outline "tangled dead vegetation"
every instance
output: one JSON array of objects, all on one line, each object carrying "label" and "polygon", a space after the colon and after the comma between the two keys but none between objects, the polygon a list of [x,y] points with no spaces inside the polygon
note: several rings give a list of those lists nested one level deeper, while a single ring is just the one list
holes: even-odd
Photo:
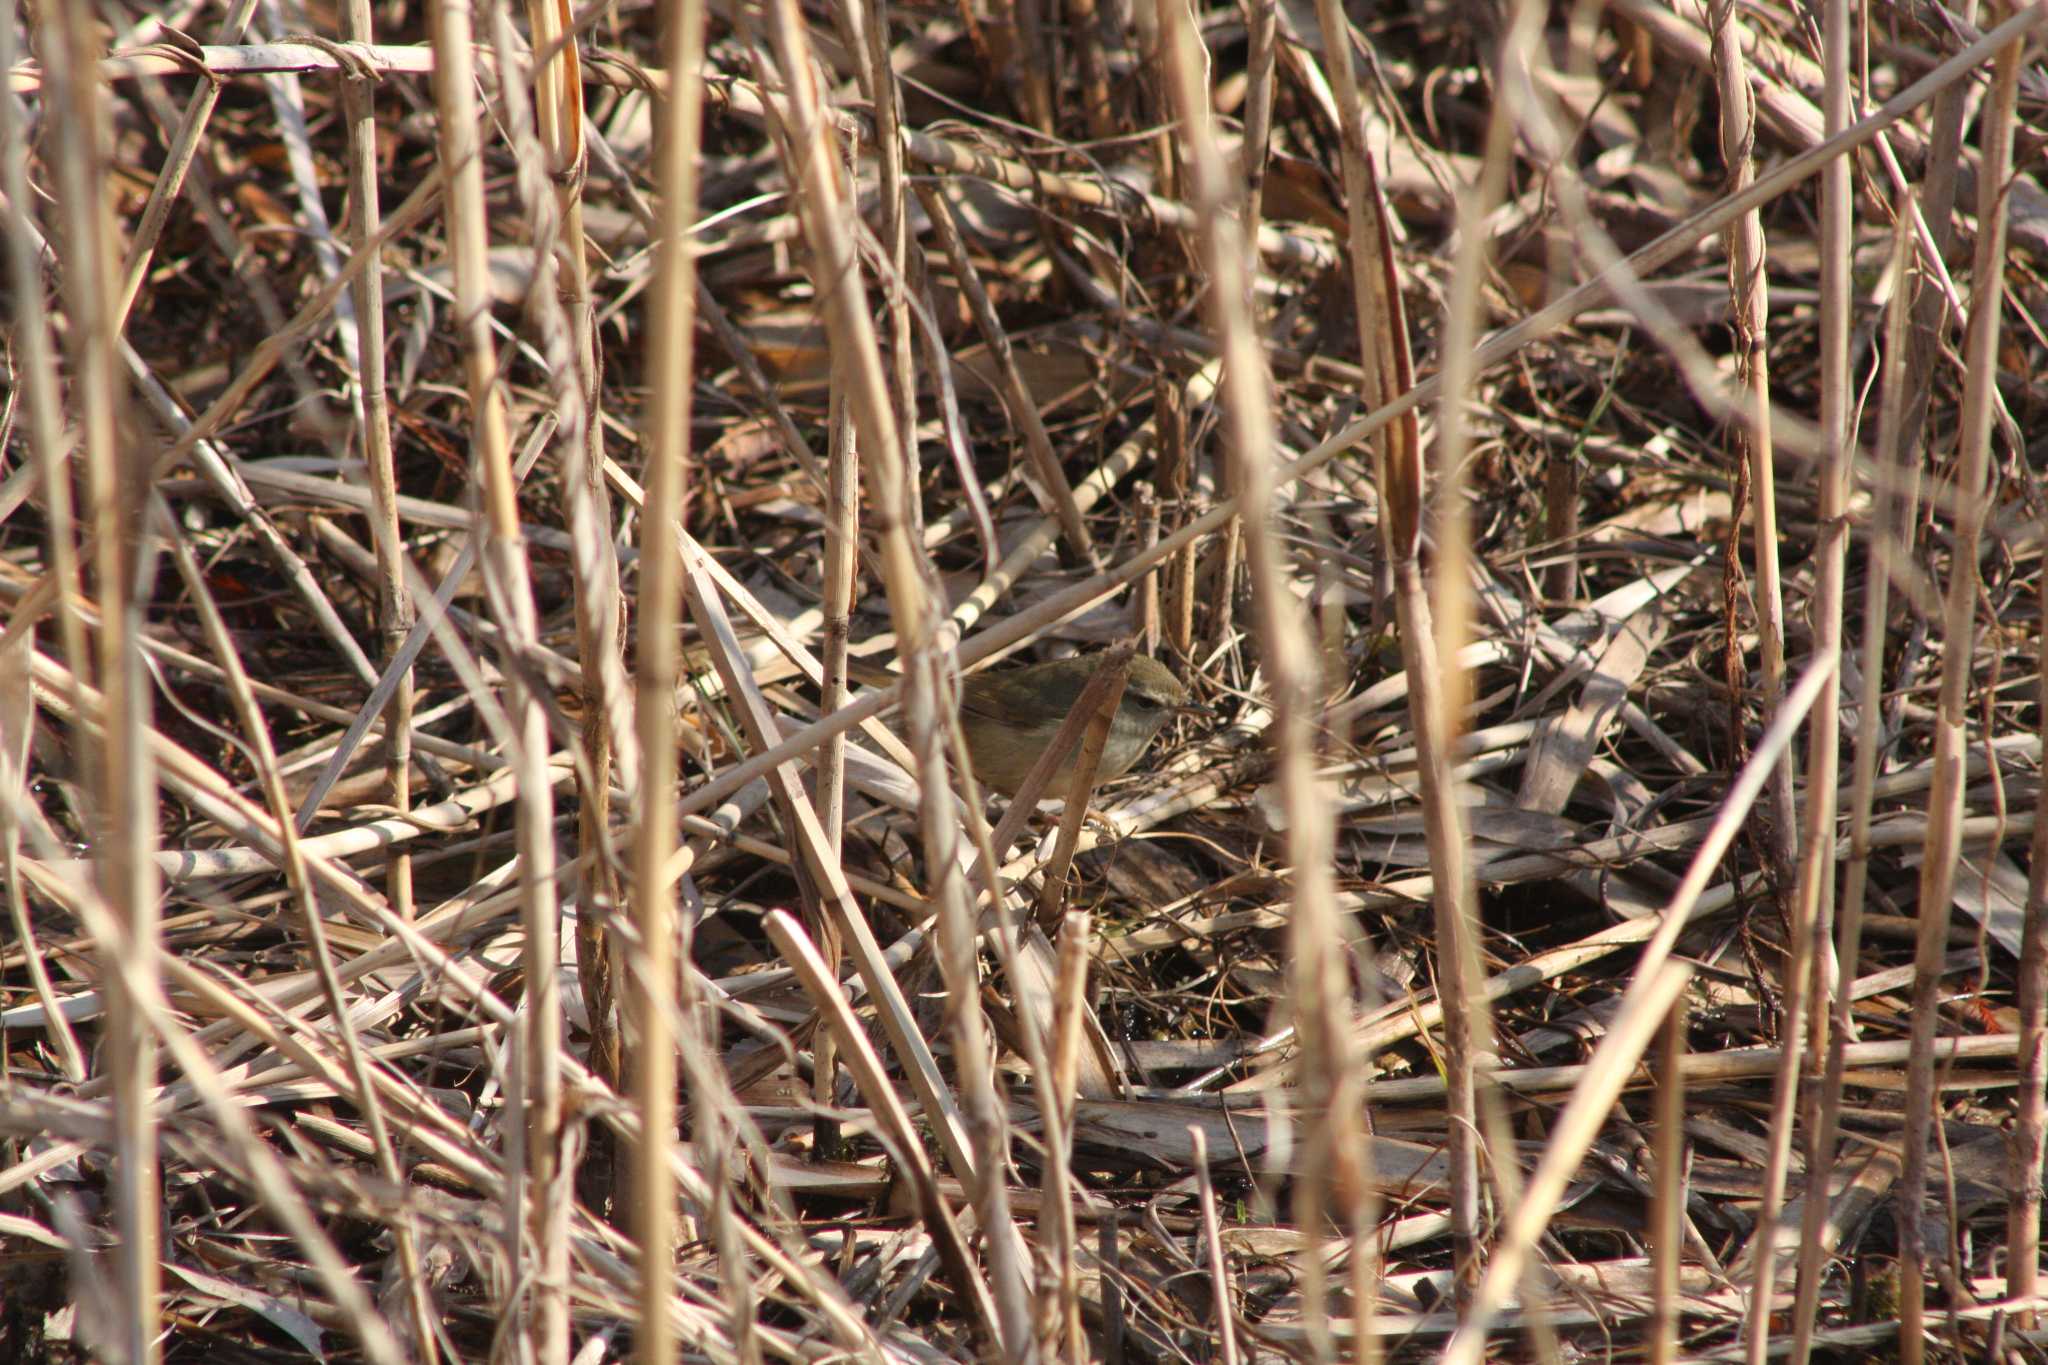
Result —
[{"label": "tangled dead vegetation", "polygon": [[[0,1356],[9,1359],[1030,1360],[2036,1358],[2048,996],[2048,823],[2041,822],[2047,216],[2042,6],[1782,6],[1153,5],[462,4],[100,4],[0,10],[0,211],[9,263],[0,519]],[[1098,651],[1108,663],[1059,741],[1085,772],[1124,681],[1122,644],[1165,661],[1193,695],[1133,773],[1025,803],[984,800],[948,723],[963,667]],[[902,681],[850,691],[848,653]]]}]

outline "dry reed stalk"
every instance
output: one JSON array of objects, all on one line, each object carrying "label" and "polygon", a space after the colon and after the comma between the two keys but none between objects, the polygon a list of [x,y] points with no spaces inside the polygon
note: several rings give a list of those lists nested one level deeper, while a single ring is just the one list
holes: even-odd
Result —
[{"label": "dry reed stalk", "polygon": [[[1432,879],[1448,1108],[1450,1218],[1461,1304],[1481,1266],[1479,1130],[1499,1153],[1509,1149],[1496,1107],[1477,1092],[1476,1061],[1494,1051],[1478,969],[1476,901],[1447,757],[1469,692],[1460,668],[1440,679],[1435,661],[1459,658],[1469,623],[1469,534],[1462,506],[1463,404],[1476,370],[1466,364],[1476,323],[1483,236],[1477,225],[1501,193],[1514,101],[1503,92],[1494,104],[1479,187],[1459,208],[1464,228],[1446,310],[1445,364],[1441,373],[1438,553],[1433,596],[1423,593],[1420,571],[1422,483],[1419,440],[1411,418],[1382,435],[1376,465],[1383,502],[1380,530],[1402,643]],[[1386,209],[1365,144],[1364,107],[1352,65],[1350,31],[1340,8],[1318,5],[1330,91],[1341,133],[1361,349],[1370,397],[1384,399],[1406,387],[1412,374]],[[1512,1205],[1519,1177],[1509,1161],[1492,1163],[1504,1205]],[[1526,28],[1533,10],[1518,5],[1508,23]],[[1514,81],[1505,66],[1495,73],[1496,84]]]},{"label": "dry reed stalk", "polygon": [[[1302,1043],[1301,1103],[1306,1115],[1301,1171],[1294,1190],[1295,1222],[1311,1238],[1327,1218],[1354,1241],[1364,1262],[1362,1239],[1370,1225],[1362,1215],[1366,1173],[1360,1169],[1361,1069],[1350,1048],[1353,1006],[1334,897],[1332,812],[1315,779],[1315,715],[1319,709],[1315,650],[1290,585],[1289,553],[1274,521],[1277,486],[1270,377],[1248,305],[1247,245],[1236,217],[1242,206],[1217,146],[1198,37],[1184,5],[1160,0],[1157,15],[1167,79],[1179,123],[1189,195],[1203,224],[1198,247],[1209,280],[1204,309],[1223,361],[1222,408],[1242,513],[1260,657],[1273,705],[1276,782],[1280,790],[1294,893],[1288,972],[1290,1005]],[[1333,1353],[1320,1258],[1305,1262],[1305,1309],[1313,1351],[1322,1359]],[[1376,252],[1357,260],[1361,272],[1378,269]],[[1354,1311],[1367,1311],[1373,1287],[1367,1283]]]},{"label": "dry reed stalk", "polygon": [[538,623],[518,519],[517,488],[511,465],[509,421],[489,325],[488,246],[472,60],[473,39],[467,5],[445,1],[434,9],[435,91],[458,312],[472,420],[472,458],[480,489],[483,574],[503,638],[510,758],[520,777],[516,819],[523,878],[521,916],[526,997],[517,1060],[524,1141],[508,1192],[511,1227],[506,1229],[512,1264],[521,1267],[528,1293],[519,1317],[539,1365],[566,1365],[569,1353],[567,1208],[569,1188],[562,1160],[562,1090],[556,1060],[563,1032],[559,988],[560,908],[556,898],[551,785],[544,776],[548,750],[546,718],[523,652],[535,645]]},{"label": "dry reed stalk", "polygon": [[[1156,658],[1162,638],[1160,576],[1156,574],[1145,577],[1139,586],[1135,610],[1139,648]],[[1160,535],[1161,513],[1156,490],[1150,481],[1140,481],[1132,491],[1137,511],[1138,542],[1141,552],[1155,548]]]},{"label": "dry reed stalk", "polygon": [[[359,275],[350,295],[356,320],[354,366],[360,409],[357,419],[371,500],[370,530],[376,555],[377,615],[384,668],[393,667],[417,618],[406,577],[385,359],[385,309],[382,270],[366,270]],[[346,154],[350,208],[345,235],[352,253],[366,252],[381,227],[382,209],[377,169],[374,83],[365,72],[344,70],[339,83],[347,129]],[[401,815],[411,809],[414,690],[411,670],[401,670],[382,713],[386,772],[385,801]],[[386,858],[385,891],[397,914],[408,919],[415,914],[410,851],[399,845]],[[369,45],[375,35],[369,0],[347,0],[340,16],[344,41]],[[218,92],[210,81],[194,96]]]},{"label": "dry reed stalk", "polygon": [[[1184,525],[1195,516],[1195,480],[1193,456],[1189,448],[1187,411],[1196,382],[1183,386],[1173,374],[1162,371],[1154,380],[1154,404],[1150,425],[1153,442],[1156,481],[1178,524]],[[1174,658],[1189,659],[1193,655],[1199,544],[1190,540],[1166,568],[1165,638]],[[1237,566],[1226,542],[1212,546],[1209,557],[1213,575],[1208,626],[1211,639],[1221,639],[1228,629],[1223,623],[1233,620]],[[1222,543],[1235,537],[1237,523],[1232,519],[1223,533]],[[1197,379],[1213,390],[1213,381],[1206,371]],[[1156,548],[1156,539],[1146,549]]]},{"label": "dry reed stalk", "polygon": [[[1246,87],[1240,156],[1245,184],[1243,231],[1246,241],[1257,241],[1263,217],[1265,179],[1270,158],[1279,6],[1272,0],[1240,0],[1246,24]],[[1255,256],[1247,261],[1247,288],[1255,296],[1260,261]]]},{"label": "dry reed stalk", "polygon": [[627,802],[639,797],[641,764],[623,665],[625,620],[613,519],[606,485],[600,354],[582,206],[587,160],[580,61],[567,0],[526,0],[534,67],[529,110],[528,75],[511,29],[509,5],[497,2],[491,9],[509,129],[519,169],[514,184],[534,234],[533,282],[527,305],[547,352],[571,534],[578,661],[581,667],[583,765],[579,768],[578,845],[584,868],[576,903],[577,968],[589,1019],[592,1067],[617,1089],[623,1082],[608,923],[621,900],[618,861],[609,836],[613,761]]},{"label": "dry reed stalk", "polygon": [[[1915,516],[1903,472],[1904,456],[1900,443],[1907,388],[1908,322],[1916,303],[1919,272],[1912,268],[1912,213],[1897,212],[1892,256],[1893,294],[1887,306],[1880,417],[1876,446],[1876,493],[1869,534],[1869,565],[1862,615],[1864,628],[1859,655],[1860,687],[1856,705],[1857,731],[1848,801],[1850,825],[1836,926],[1835,957],[1840,973],[1853,978],[1860,961],[1872,839],[1872,809],[1878,762],[1886,744],[1881,710],[1892,576],[1906,550],[1900,528]],[[1825,1169],[1834,1160],[1842,1097],[1846,1048],[1854,1033],[1851,992],[1839,989],[1833,998],[1826,1067],[1817,1112],[1808,1121],[1805,1154],[1807,1170]],[[1799,1275],[1794,1321],[1795,1355],[1811,1337],[1824,1270],[1812,1210],[1827,1201],[1812,1200],[1801,1230]]]},{"label": "dry reed stalk", "polygon": [[1206,1254],[1204,1268],[1209,1276],[1219,1349],[1217,1359],[1224,1365],[1238,1365],[1239,1352],[1230,1277],[1222,1244],[1221,1229],[1205,1134],[1199,1126],[1190,1125],[1188,1131],[1193,1151],[1194,1176],[1197,1186],[1203,1244]]},{"label": "dry reed stalk", "polygon": [[634,1035],[630,1060],[640,1130],[630,1164],[638,1247],[635,1353],[642,1365],[667,1365],[676,1351],[669,1315],[676,1229],[675,1188],[669,1164],[676,1125],[676,1031],[669,1022],[677,1007],[675,898],[667,869],[676,840],[676,691],[679,651],[674,624],[680,616],[681,565],[676,523],[687,491],[694,366],[695,255],[685,236],[697,213],[702,125],[701,77],[707,12],[698,0],[671,0],[663,9],[665,59],[678,78],[672,86],[656,151],[655,173],[659,196],[656,284],[650,299],[651,371],[674,379],[654,387],[639,599],[635,709],[643,767],[640,820],[632,833],[632,905],[640,952],[626,983]]},{"label": "dry reed stalk", "polygon": [[[871,110],[876,191],[874,205],[879,230],[861,243],[872,255],[886,303],[877,321],[886,321],[883,357],[888,394],[898,431],[915,434],[918,427],[917,349],[913,342],[913,312],[919,305],[912,278],[922,278],[922,248],[908,231],[909,207],[904,165],[902,92],[890,57],[890,17],[886,0],[870,0],[867,5],[833,6],[830,15],[849,54],[856,82]],[[913,435],[905,444],[906,485],[919,487],[917,441]],[[859,152],[848,144],[842,153],[849,182],[859,179]],[[922,530],[922,507],[914,496],[906,507],[914,530]],[[834,382],[842,386],[848,377],[835,361]]]},{"label": "dry reed stalk", "polygon": [[[150,747],[151,695],[139,645],[151,554],[145,539],[149,451],[129,422],[117,351],[119,279],[110,193],[112,147],[108,107],[97,77],[98,39],[90,10],[83,6],[60,6],[44,16],[45,59],[49,66],[56,207],[67,251],[62,272],[78,462],[84,473],[98,611],[99,744],[82,755],[93,793],[92,834],[96,881],[111,917],[98,943],[107,988],[107,1022],[101,1047],[113,1089],[117,1282],[122,1323],[109,1327],[110,1345],[134,1365],[151,1365],[160,1359],[162,1216],[157,1123],[149,1100],[158,1058],[142,995],[156,990],[158,952],[156,773]],[[42,458],[46,488],[66,477],[52,450]],[[71,661],[82,676],[83,655]]]},{"label": "dry reed stalk", "polygon": [[1933,1039],[1939,1019],[1938,990],[1960,840],[1967,698],[1974,665],[1979,578],[1978,551],[1988,508],[1983,494],[1989,463],[2006,261],[2007,183],[2013,152],[2014,114],[2022,43],[2015,41],[1997,53],[1990,97],[1981,115],[1978,227],[1965,346],[1965,381],[1954,485],[1954,531],[1943,615],[1942,681],[1935,722],[1934,786],[1927,799],[1931,825],[1919,880],[1918,911],[1920,923],[1911,1014],[1913,1050],[1905,1102],[1905,1151],[1897,1203],[1900,1232],[1900,1353],[1905,1365],[1919,1365],[1926,1348],[1924,1201],[1927,1187],[1929,1126],[1935,1120]]},{"label": "dry reed stalk", "polygon": [[[1837,967],[1832,960],[1839,777],[1839,685],[1823,689],[1809,718],[1806,778],[1789,948],[1781,990],[1779,1035],[1786,1052],[1774,1085],[1767,1161],[1758,1210],[1758,1250],[1747,1331],[1749,1365],[1762,1365],[1767,1351],[1768,1326],[1781,1268],[1777,1227],[1796,1130],[1815,1136]],[[1848,350],[1854,298],[1850,269],[1854,224],[1850,156],[1844,155],[1821,172],[1819,381],[1823,454],[1816,468],[1819,527],[1812,550],[1816,579],[1809,611],[1815,655],[1840,657],[1842,651],[1849,478],[1856,447],[1851,423],[1856,397],[1851,385]],[[1850,121],[1852,34],[1845,0],[1831,0],[1824,9],[1825,125],[1828,137],[1838,136]],[[1818,1246],[1834,1164],[1833,1152],[1811,1151],[1805,1173],[1804,1245]],[[1779,787],[1788,814],[1792,776],[1787,763]],[[1777,491],[1758,484],[1758,508]],[[1784,853],[1782,835],[1773,856]]]},{"label": "dry reed stalk", "polygon": [[[1943,89],[1933,100],[1922,173],[1913,194],[1923,270],[1946,283],[1949,260],[1955,253],[1958,225],[1957,203],[1963,170],[1963,135],[1975,92],[1970,84],[1957,84]],[[1922,448],[1926,421],[1941,361],[1953,348],[1952,331],[1963,319],[1965,309],[1951,284],[1942,290],[1926,289],[1915,300],[1909,353],[1903,379],[1907,390],[1900,421],[1899,450],[1912,452]],[[1899,494],[1908,508],[1919,501],[1920,460],[1907,459],[1902,469],[1908,484]],[[1906,554],[1910,555],[1919,533],[1916,519],[1910,516],[1898,523]]]},{"label": "dry reed stalk", "polygon": [[[829,452],[825,499],[825,545],[821,582],[820,716],[832,714],[846,704],[851,617],[858,577],[859,489],[857,438],[848,407],[844,365],[833,363],[827,409]],[[837,1159],[843,1145],[837,1123],[831,1116],[838,1076],[837,1035],[827,1028],[816,1033],[813,1042],[813,1097],[821,1109],[814,1122],[813,1155],[819,1159]],[[842,857],[846,805],[844,736],[835,736],[817,753],[812,767],[811,787],[835,857]],[[837,927],[828,916],[816,916],[808,926],[834,978],[842,973],[843,948]]]},{"label": "dry reed stalk", "polygon": [[[2048,808],[2048,790],[2044,790],[2036,808],[2016,1002],[2019,1019],[2019,1068],[2011,1159],[2012,1200],[2007,1229],[2007,1298],[2033,1300],[2039,1286],[2039,1224],[2043,1203],[2043,1165],[2048,1156]],[[2048,729],[2048,629],[2036,639],[2041,726]],[[2043,621],[2048,621],[2048,575],[2037,581],[2036,597]],[[2015,1315],[2015,1324],[2025,1330],[2033,1330],[2039,1316],[2030,1308]]]},{"label": "dry reed stalk", "polygon": [[[767,11],[769,39],[785,85],[779,115],[810,255],[809,268],[825,308],[834,351],[846,358],[860,454],[870,494],[870,523],[880,541],[883,577],[908,685],[905,728],[925,795],[921,820],[932,899],[938,908],[941,970],[947,982],[961,1097],[971,1142],[948,1143],[949,1161],[972,1191],[987,1237],[1000,1340],[1006,1350],[1022,1352],[1031,1338],[1027,1253],[1009,1210],[1003,1171],[1008,1149],[1002,1111],[995,1101],[980,1004],[972,918],[955,855],[958,831],[945,799],[947,770],[939,741],[939,717],[951,704],[938,672],[938,618],[912,532],[907,452],[892,411],[847,218],[836,152],[824,126],[809,45],[793,2],[781,0]],[[934,1125],[949,1136],[954,1108],[929,1062],[929,1050],[909,1019],[891,1032]],[[866,927],[846,896],[833,896],[858,957]],[[862,976],[878,995],[896,985],[878,959],[863,966]]]},{"label": "dry reed stalk", "polygon": [[[1350,27],[1340,6],[1317,6],[1340,132],[1342,170],[1348,199],[1353,291],[1366,402],[1383,401],[1405,388],[1412,378],[1405,317],[1393,269],[1391,225],[1365,143],[1365,107],[1352,64]],[[1350,1298],[1359,1360],[1377,1360],[1378,1339],[1362,1327],[1371,1321],[1380,1292],[1381,1252],[1373,1240],[1379,1217],[1371,1158],[1346,1113],[1323,1135],[1311,1133],[1311,1142],[1346,1143],[1360,1154],[1344,1232],[1350,1244]],[[1344,1103],[1347,1088],[1369,1084],[1370,1055],[1354,1052],[1356,1019],[1314,1040],[1302,1055],[1305,1067],[1317,1062],[1337,1075],[1334,1095],[1326,1078],[1310,1083],[1308,1099]],[[1387,427],[1373,443],[1375,477],[1385,479],[1420,447],[1414,420],[1408,416]],[[1302,956],[1339,956],[1343,951],[1335,918],[1326,915],[1297,931],[1295,973],[1300,980],[1309,970]],[[1451,1119],[1451,1189],[1454,1208],[1466,1208],[1477,1182],[1469,1183],[1470,1127]],[[1438,862],[1441,808],[1430,806],[1424,820],[1433,870],[1448,874],[1447,885],[1463,885],[1455,869]],[[1470,1101],[1469,1075],[1454,1058],[1448,1072],[1452,1111]],[[1383,509],[1378,542],[1391,563],[1397,531]],[[1320,1262],[1313,1258],[1307,1301],[1321,1295]],[[1340,742],[1348,738],[1348,726],[1325,715]],[[1427,610],[1403,621],[1419,630],[1426,629]],[[1454,990],[1448,1000],[1462,1022],[1461,996]],[[1322,679],[1325,696],[1337,680],[1333,670]],[[1328,1030],[1337,1020],[1311,1020],[1312,1028]],[[1452,941],[1439,936],[1440,947],[1451,952]],[[1417,605],[1412,599],[1396,605],[1399,611]],[[1302,1234],[1313,1237],[1312,1226],[1304,1223]],[[1424,774],[1425,792],[1433,780]]]},{"label": "dry reed stalk", "polygon": [[[1725,235],[1737,378],[1749,396],[1749,409],[1731,428],[1736,458],[1745,462],[1752,520],[1751,550],[1756,562],[1757,589],[1753,604],[1761,659],[1763,715],[1766,724],[1782,703],[1786,682],[1785,631],[1773,431],[1767,325],[1769,317],[1767,251],[1760,210],[1752,208],[1733,222]],[[1755,181],[1756,112],[1741,38],[1742,30],[1733,0],[1717,0],[1709,19],[1721,114],[1719,136],[1729,192],[1739,193]],[[1768,849],[1777,879],[1788,881],[1795,867],[1798,814],[1793,802],[1794,766],[1788,762],[1771,779]],[[1725,625],[1732,639],[1738,626],[1732,618]],[[1735,590],[1735,569],[1730,566],[1730,592]]]},{"label": "dry reed stalk", "polygon": [[[47,595],[66,605],[83,599],[72,482],[66,467],[65,418],[57,378],[57,355],[44,294],[41,265],[44,243],[33,222],[27,175],[28,140],[23,108],[11,92],[0,97],[0,189],[11,208],[5,217],[10,292],[15,311],[12,344],[15,350],[14,401],[25,400],[24,432],[33,460],[46,523]],[[23,777],[32,697],[28,696],[29,651],[33,648],[35,618],[25,597],[12,614],[0,643],[0,669],[8,689],[7,760]],[[86,1079],[88,1063],[69,1024],[64,1021],[40,955],[32,955],[29,966],[36,995],[53,1020],[52,1034],[64,1074],[74,1085]],[[18,865],[21,826],[11,813],[4,822],[4,866],[11,912],[24,950],[33,949],[34,939]],[[56,630],[65,658],[82,681],[89,674],[91,653],[82,613],[62,608],[56,612]],[[0,69],[14,69],[17,17],[13,0],[0,2]],[[0,783],[0,791],[27,791],[26,781]]]},{"label": "dry reed stalk", "polygon": [[1044,1218],[1047,1256],[1053,1272],[1041,1291],[1041,1319],[1049,1325],[1039,1334],[1048,1358],[1055,1360],[1078,1358],[1085,1354],[1079,1286],[1079,1245],[1072,1201],[1077,1186],[1072,1169],[1075,1102],[1084,1028],[1088,966],[1093,954],[1090,914],[1071,910],[1061,920],[1057,945],[1057,972],[1046,1071],[1037,1079],[1046,1157],[1041,1188],[1049,1217]]}]

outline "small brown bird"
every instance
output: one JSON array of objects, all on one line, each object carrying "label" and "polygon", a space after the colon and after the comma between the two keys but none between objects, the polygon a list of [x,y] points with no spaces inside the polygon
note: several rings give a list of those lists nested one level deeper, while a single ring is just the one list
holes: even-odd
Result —
[{"label": "small brown bird", "polygon": [[[1014,796],[1067,717],[1100,663],[1100,654],[1057,659],[1020,667],[990,670],[967,677],[963,683],[959,720],[977,780],[1005,796]],[[1097,767],[1097,781],[1108,781],[1130,770],[1165,723],[1188,701],[1188,691],[1164,664],[1139,654],[1129,661],[1127,682]],[[1047,797],[1063,797],[1071,781],[1080,746],[1076,743],[1044,788]],[[863,664],[850,669],[861,682],[900,682],[900,675],[880,673]]]}]

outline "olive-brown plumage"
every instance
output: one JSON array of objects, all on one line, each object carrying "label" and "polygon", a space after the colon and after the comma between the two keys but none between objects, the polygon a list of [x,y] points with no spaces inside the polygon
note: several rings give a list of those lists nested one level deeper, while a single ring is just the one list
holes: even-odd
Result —
[{"label": "olive-brown plumage", "polygon": [[[1101,662],[1099,653],[986,671],[968,676],[962,684],[960,723],[976,777],[985,786],[1007,796],[1014,796],[1069,714]],[[1165,665],[1140,654],[1129,661],[1126,685],[1097,766],[1097,782],[1112,780],[1130,770],[1168,719],[1187,702],[1188,691]],[[1063,797],[1071,781],[1080,746],[1078,742],[1058,766],[1044,790],[1047,797]],[[851,660],[848,669],[857,680],[882,685],[900,681],[900,677]]]},{"label": "olive-brown plumage", "polygon": [[[977,779],[1004,795],[1014,795],[1051,741],[1098,667],[1098,657],[1079,656],[1005,670],[994,670],[970,676],[964,682],[959,718]],[[1141,654],[1130,659],[1127,682],[1097,768],[1097,781],[1108,781],[1129,771],[1164,724],[1187,700],[1187,690],[1166,666]],[[1048,796],[1063,796],[1071,782],[1079,744],[1062,761],[1044,790]]]}]

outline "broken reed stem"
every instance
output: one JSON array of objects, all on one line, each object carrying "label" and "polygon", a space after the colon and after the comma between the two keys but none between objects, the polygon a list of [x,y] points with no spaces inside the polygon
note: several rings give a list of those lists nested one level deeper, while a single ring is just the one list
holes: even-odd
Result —
[{"label": "broken reed stem", "polygon": [[1036,918],[1041,929],[1052,934],[1065,915],[1069,873],[1083,823],[1094,793],[1096,775],[1109,732],[1125,691],[1134,646],[1128,641],[1107,651],[1083,691],[1083,698],[1096,697],[1093,707],[1082,712],[1088,718],[1063,799],[1063,806],[1052,855],[1046,864]]},{"label": "broken reed stem", "polygon": [[[2008,1214],[2008,1298],[2031,1299],[2038,1292],[2040,1220],[2043,1203],[2043,1165],[2048,1156],[2048,787],[2037,796],[2016,1003],[2019,1019],[2019,1072],[2011,1156],[2012,1203]],[[2039,734],[2048,740],[2048,630],[2037,638]],[[2048,621],[2048,574],[2037,578],[2036,597],[2042,621]],[[2031,1308],[2015,1316],[2020,1328],[2032,1330],[2039,1315]]]},{"label": "broken reed stem", "polygon": [[[835,361],[831,369],[827,408],[828,454],[821,595],[820,714],[828,716],[846,704],[851,610],[858,567],[858,455],[846,388],[846,366]],[[844,735],[836,735],[818,753],[811,783],[833,854],[842,857],[846,807]],[[824,1029],[813,1040],[813,1098],[822,1108],[813,1125],[815,1153],[820,1160],[838,1159],[840,1142],[838,1124],[830,1117],[838,1071],[836,1034]],[[820,952],[835,975],[842,969],[843,945],[830,915],[822,915],[812,927]]]},{"label": "broken reed stem", "polygon": [[[1380,438],[1375,465],[1383,497],[1379,539],[1393,584],[1404,666],[1411,681],[1409,712],[1416,739],[1426,841],[1436,891],[1432,898],[1444,1029],[1444,1065],[1447,1088],[1450,1217],[1460,1303],[1478,1275],[1480,1260],[1480,1122],[1476,1062],[1493,1048],[1477,967],[1475,902],[1450,756],[1467,691],[1462,669],[1437,666],[1459,655],[1446,644],[1463,638],[1470,591],[1463,585],[1468,536],[1458,515],[1436,576],[1442,598],[1433,603],[1423,589],[1420,565],[1424,473],[1413,418],[1406,418]],[[1372,397],[1385,397],[1407,386],[1412,370],[1385,208],[1365,141],[1364,106],[1352,61],[1350,22],[1335,0],[1318,0],[1324,59],[1338,109],[1360,353]],[[1460,409],[1477,364],[1467,353],[1476,324],[1478,208],[1461,203],[1469,259],[1455,269],[1441,391],[1448,452],[1462,449]],[[1479,197],[1485,203],[1499,198],[1509,126],[1504,105],[1496,107]],[[1533,10],[1519,3],[1511,22],[1526,31]],[[1517,1178],[1512,1161],[1496,1164],[1509,1188]],[[1504,1139],[1489,1111],[1487,1136],[1498,1144]],[[1455,465],[1457,455],[1440,456],[1439,470]],[[1436,618],[1446,609],[1458,619],[1448,625]]]},{"label": "broken reed stem", "polygon": [[1059,927],[1051,1031],[1047,1051],[1047,1070],[1036,1079],[1046,1155],[1042,1184],[1049,1262],[1053,1270],[1050,1284],[1041,1286],[1042,1315],[1052,1321],[1040,1338],[1049,1359],[1082,1359],[1088,1349],[1083,1333],[1079,1279],[1080,1250],[1072,1201],[1076,1186],[1071,1169],[1078,1076],[1084,1029],[1088,967],[1093,955],[1091,916],[1084,910],[1065,913]]},{"label": "broken reed stem", "polygon": [[[1189,1125],[1193,1172],[1197,1187],[1205,1268],[1209,1277],[1219,1350],[1216,1358],[1224,1365],[1236,1365],[1239,1359],[1231,1291],[1231,1281],[1223,1249],[1216,1197],[1210,1170],[1206,1136],[1200,1125]],[[1308,1242],[1310,1259],[1316,1259],[1313,1243]],[[1361,1331],[1358,1337],[1362,1342],[1368,1334]]]},{"label": "broken reed stem", "polygon": [[1687,1048],[1687,1007],[1682,993],[1672,1001],[1660,1035],[1653,1136],[1654,1183],[1650,1248],[1653,1265],[1653,1297],[1649,1352],[1652,1365],[1674,1365],[1678,1358],[1678,1339],[1681,1323],[1682,1238],[1686,1221],[1684,1163],[1686,1137],[1684,1132],[1686,1081],[1683,1064]]}]

